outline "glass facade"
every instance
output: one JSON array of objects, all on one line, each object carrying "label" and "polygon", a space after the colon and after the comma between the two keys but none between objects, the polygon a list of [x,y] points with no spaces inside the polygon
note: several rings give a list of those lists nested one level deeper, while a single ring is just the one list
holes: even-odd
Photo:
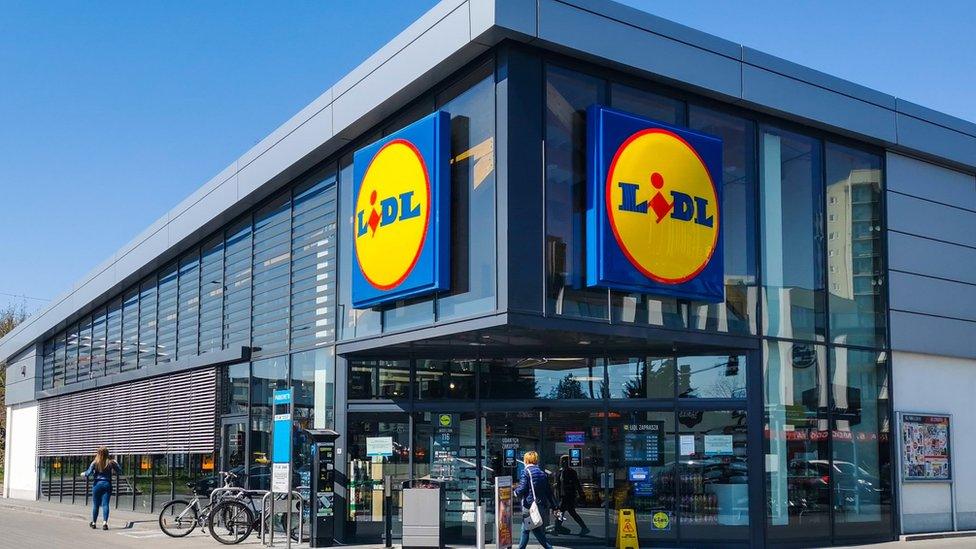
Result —
[{"label": "glass facade", "polygon": [[[349,360],[350,398],[347,411],[351,436],[346,461],[356,486],[346,520],[356,542],[380,540],[383,512],[372,503],[384,475],[393,475],[398,484],[408,480],[437,481],[445,492],[445,525],[449,543],[470,543],[475,539],[475,502],[491,503],[495,476],[521,474],[523,453],[536,449],[558,490],[558,472],[572,470],[581,482],[576,507],[581,523],[567,515],[557,537],[559,545],[574,547],[615,536],[617,509],[636,509],[642,545],[676,541],[679,527],[687,532],[686,539],[749,539],[749,477],[747,464],[746,372],[756,367],[747,354],[713,355],[680,355],[657,357],[554,357],[439,359],[420,358],[394,361]],[[364,438],[390,436],[395,441],[393,458],[367,456]],[[661,531],[650,525],[657,513],[665,513],[676,527]],[[392,406],[402,412],[374,412],[377,406]],[[580,535],[580,527],[587,526],[592,537]],[[399,509],[393,509],[395,523],[400,520]]]},{"label": "glass facade", "polygon": [[[517,120],[544,137],[534,146],[543,160],[536,180],[510,181],[496,165],[498,107],[496,59],[478,63],[433,89],[322,163],[53,336],[43,344],[43,389],[58,389],[82,381],[239,346],[251,347],[251,362],[221,367],[217,451],[212,455],[123,456],[134,484],[117,505],[152,509],[160,489],[176,495],[194,478],[213,478],[214,471],[239,467],[256,489],[268,486],[273,389],[294,388],[297,427],[340,427],[347,495],[343,510],[346,541],[379,542],[382,535],[381,479],[439,481],[445,489],[444,521],[450,543],[474,543],[476,502],[490,504],[495,476],[521,474],[524,452],[538,450],[557,490],[571,468],[581,483],[575,510],[556,526],[557,544],[571,547],[614,542],[618,509],[634,509],[642,545],[747,544],[762,535],[770,543],[824,544],[893,535],[893,516],[882,158],[877,152],[839,138],[607,70],[538,54],[538,87],[518,92],[540,104],[538,120]],[[724,302],[712,303],[585,287],[586,109],[595,102],[723,139]],[[451,285],[448,291],[366,309],[352,308],[353,151],[440,108],[451,114]],[[482,332],[411,339],[401,333],[497,315],[508,283],[499,276],[508,245],[535,237],[543,254],[534,284],[544,329],[505,334],[510,344],[493,346]],[[501,204],[521,198],[522,187],[540,184],[539,229],[499,244]],[[76,493],[60,484],[83,458],[45,458],[41,470],[49,498]],[[395,454],[384,459],[366,455],[366,440],[391,436]],[[397,497],[392,508],[395,536],[401,529]],[[428,354],[423,345],[444,346]]]}]

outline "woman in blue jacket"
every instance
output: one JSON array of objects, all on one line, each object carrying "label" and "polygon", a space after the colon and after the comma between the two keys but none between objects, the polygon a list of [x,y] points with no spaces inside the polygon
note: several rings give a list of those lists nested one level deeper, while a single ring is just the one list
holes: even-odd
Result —
[{"label": "woman in blue jacket", "polygon": [[[533,492],[538,499],[538,507],[543,519],[543,524],[531,530],[539,543],[544,549],[554,549],[546,536],[545,530],[549,520],[549,515],[556,506],[556,502],[546,473],[538,467],[539,454],[534,451],[528,451],[524,456],[525,467],[515,492],[522,502],[523,517],[528,515],[530,507],[535,500]],[[529,531],[523,527],[520,540],[519,549],[525,549],[528,543]]]},{"label": "woman in blue jacket", "polygon": [[83,476],[93,479],[92,490],[92,500],[93,504],[91,528],[95,529],[99,510],[101,506],[103,517],[102,530],[108,530],[109,502],[112,489],[112,473],[121,474],[121,469],[116,461],[109,458],[109,452],[107,447],[100,447],[97,451],[94,459]]}]

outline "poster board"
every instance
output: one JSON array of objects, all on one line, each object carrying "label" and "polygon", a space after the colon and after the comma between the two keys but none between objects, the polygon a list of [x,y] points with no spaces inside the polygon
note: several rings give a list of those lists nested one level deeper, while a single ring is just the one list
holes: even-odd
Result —
[{"label": "poster board", "polygon": [[513,489],[513,478],[510,476],[497,476],[495,479],[495,540],[497,549],[511,549],[513,542],[513,516],[514,512]]},{"label": "poster board", "polygon": [[950,433],[951,419],[949,415],[902,413],[899,422],[901,449],[901,469],[902,479],[907,482],[918,481],[939,481],[946,482],[952,480],[951,467],[951,444]]}]

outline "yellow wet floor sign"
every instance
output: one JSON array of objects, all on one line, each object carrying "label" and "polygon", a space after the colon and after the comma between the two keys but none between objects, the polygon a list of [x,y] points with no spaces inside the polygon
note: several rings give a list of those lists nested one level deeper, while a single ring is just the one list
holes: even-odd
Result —
[{"label": "yellow wet floor sign", "polygon": [[618,514],[616,544],[616,549],[639,549],[636,519],[634,510],[630,509],[619,509]]}]

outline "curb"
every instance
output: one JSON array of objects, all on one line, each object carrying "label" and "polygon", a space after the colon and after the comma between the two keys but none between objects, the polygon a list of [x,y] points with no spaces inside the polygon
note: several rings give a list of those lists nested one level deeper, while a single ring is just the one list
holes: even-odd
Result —
[{"label": "curb", "polygon": [[[31,513],[65,519],[78,520],[84,522],[90,522],[88,514],[75,513],[53,509],[39,508],[26,505],[22,505],[12,504],[0,501],[0,509],[4,509]],[[120,529],[131,529],[134,525],[134,521],[126,521]]]},{"label": "curb", "polygon": [[908,542],[930,540],[946,539],[963,538],[976,537],[976,530],[972,530],[970,531],[944,532],[939,533],[917,534],[906,535],[902,536],[902,540]]}]

